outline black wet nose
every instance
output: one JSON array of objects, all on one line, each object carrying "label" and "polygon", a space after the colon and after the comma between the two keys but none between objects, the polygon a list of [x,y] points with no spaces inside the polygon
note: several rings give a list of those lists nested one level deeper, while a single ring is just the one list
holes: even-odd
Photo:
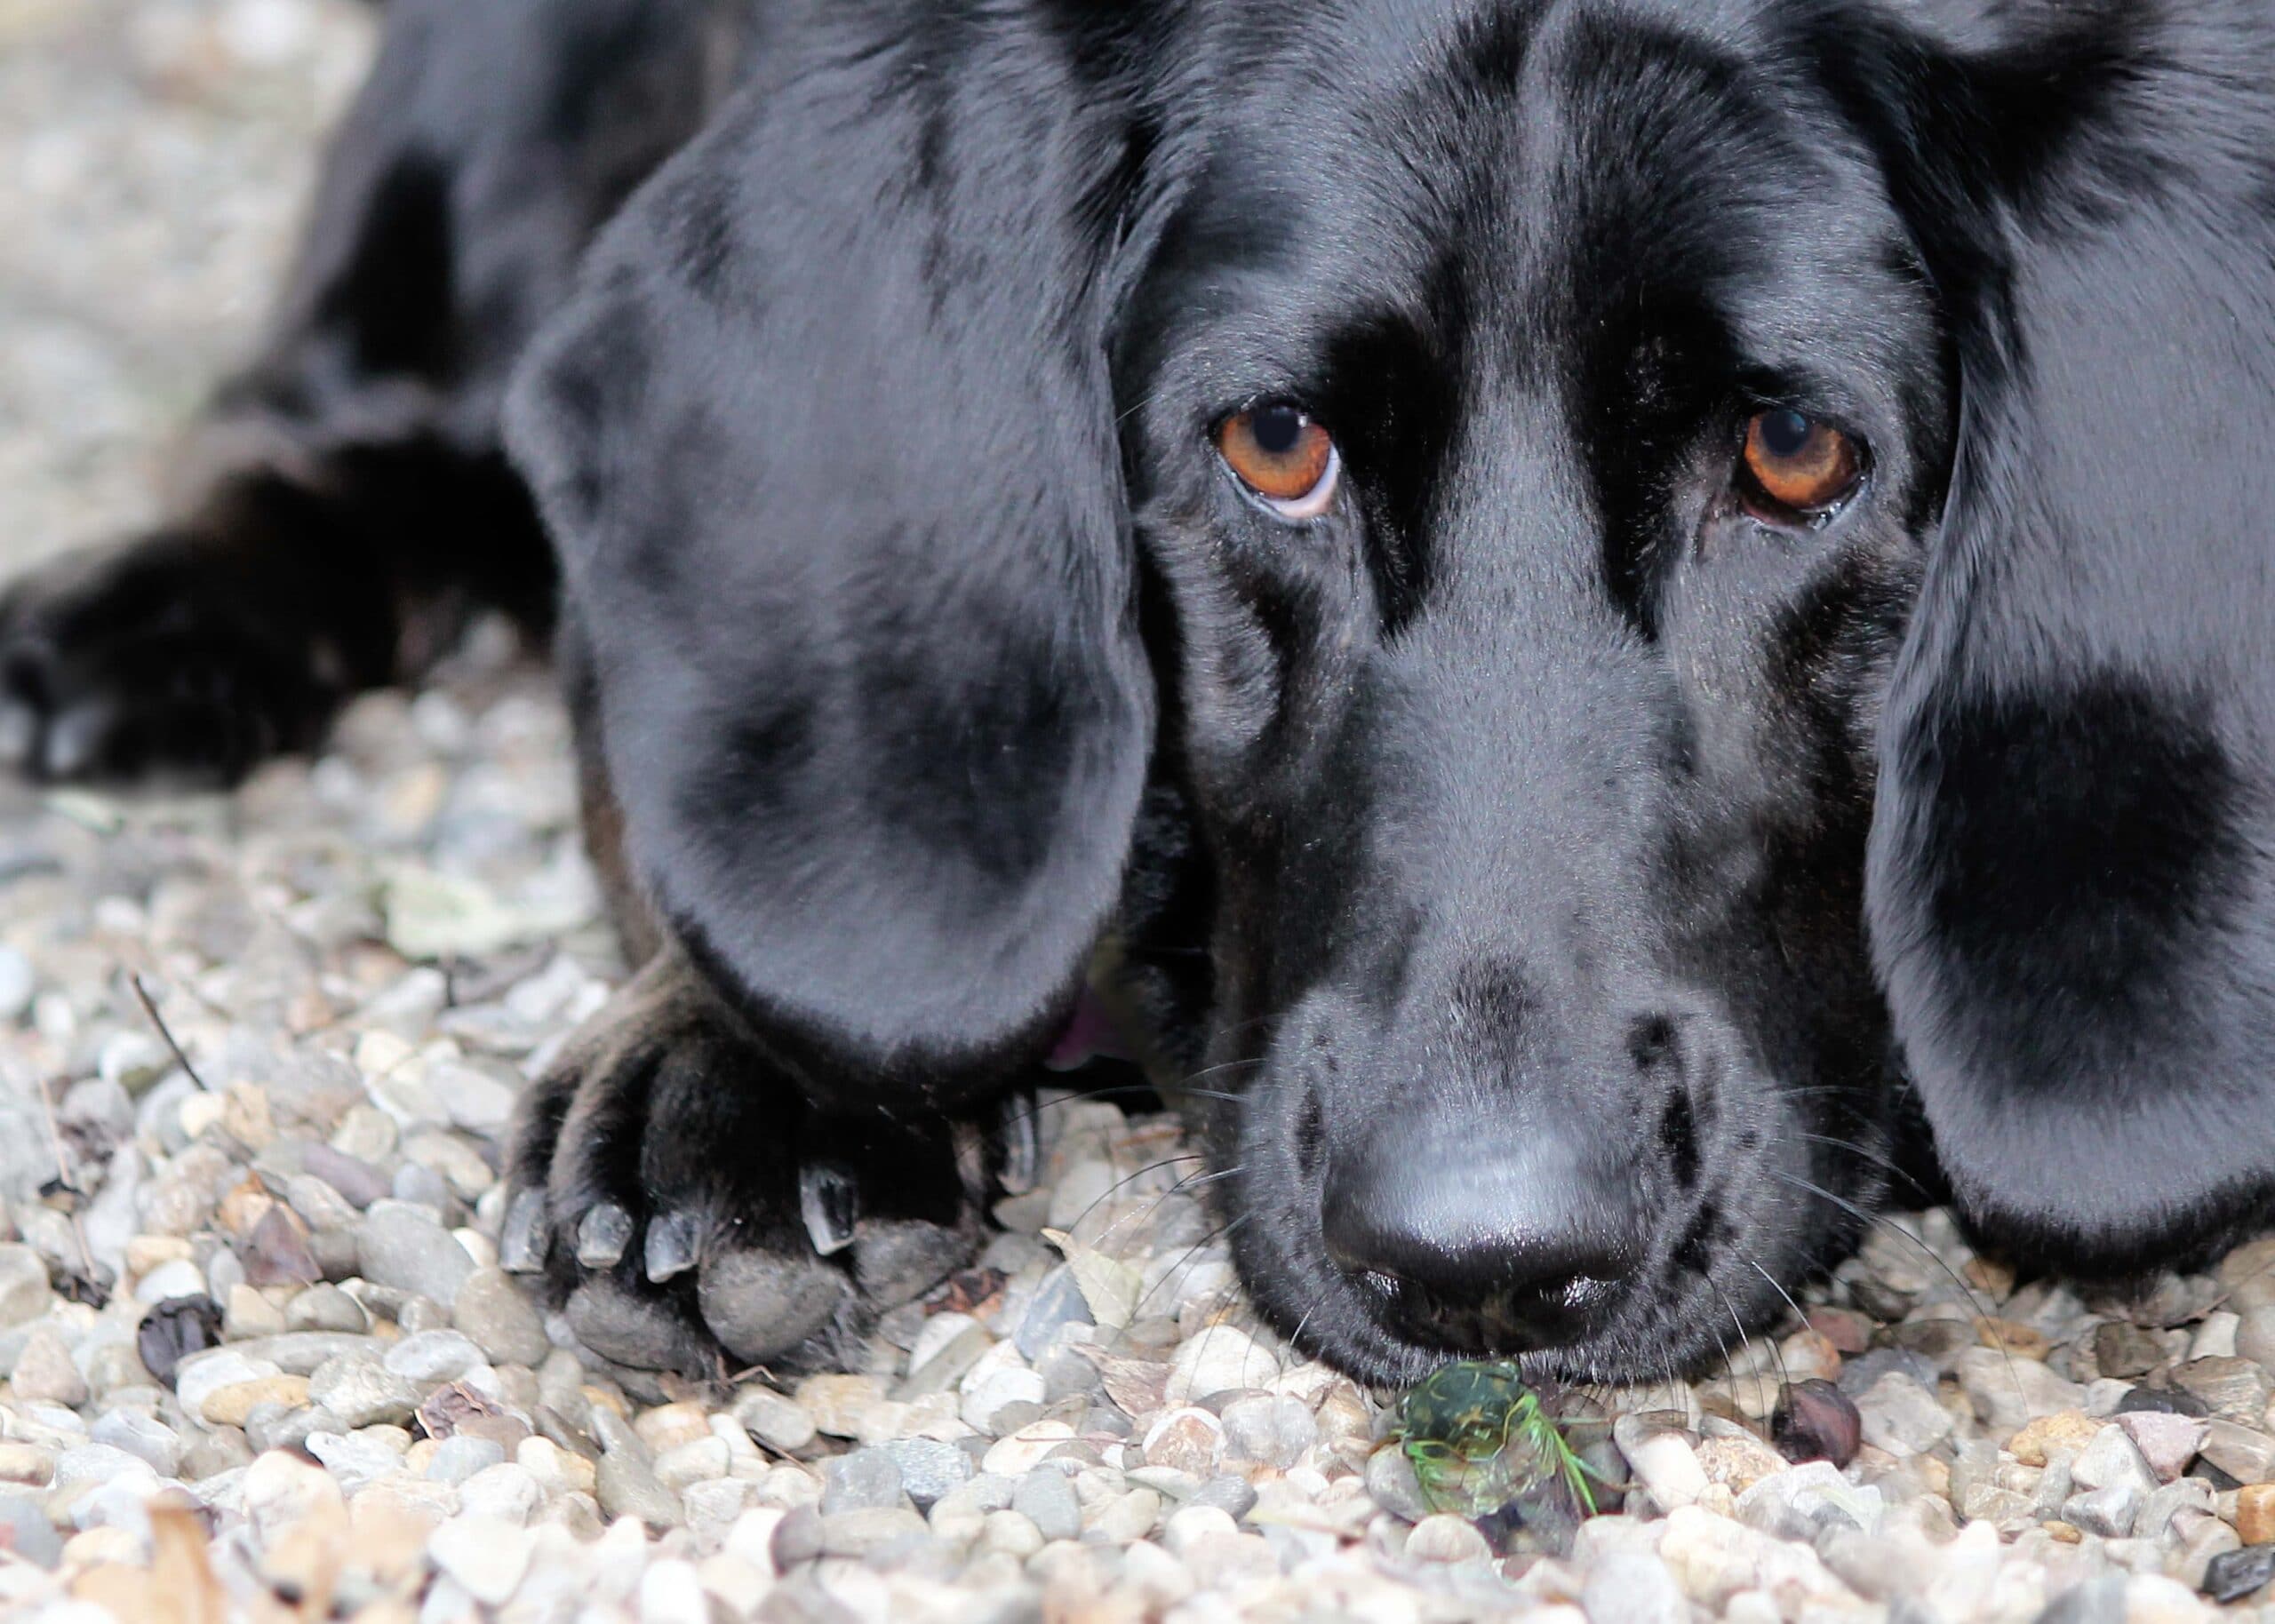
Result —
[{"label": "black wet nose", "polygon": [[1592,1148],[1550,1132],[1515,1137],[1462,1131],[1461,1126],[1423,1122],[1380,1128],[1349,1156],[1338,1156],[1325,1182],[1323,1226],[1329,1254],[1368,1291],[1390,1329],[1411,1341],[1458,1352],[1507,1354],[1572,1343],[1600,1324],[1620,1296],[1640,1255],[1642,1227],[1631,1182]]}]

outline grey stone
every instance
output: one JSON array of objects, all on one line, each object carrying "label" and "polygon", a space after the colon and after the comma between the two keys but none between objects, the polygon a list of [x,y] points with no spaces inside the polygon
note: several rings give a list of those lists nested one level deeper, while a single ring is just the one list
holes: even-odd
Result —
[{"label": "grey stone", "polygon": [[382,1362],[384,1369],[415,1384],[431,1385],[457,1380],[485,1362],[482,1349],[467,1335],[453,1330],[429,1330],[404,1337],[388,1349]]},{"label": "grey stone", "polygon": [[2039,1614],[2035,1624],[2126,1624],[2127,1614],[2126,1597],[2126,1577],[2122,1574],[2111,1574],[2080,1582],[2054,1598]]},{"label": "grey stone", "polygon": [[407,1424],[417,1406],[421,1394],[411,1382],[368,1357],[350,1355],[329,1359],[309,1376],[309,1400],[350,1430],[377,1424]]},{"label": "grey stone", "polygon": [[952,1444],[924,1438],[895,1439],[878,1447],[898,1468],[901,1491],[921,1509],[928,1509],[954,1489],[971,1479],[977,1470],[971,1454]]},{"label": "grey stone", "polygon": [[2146,1495],[2135,1483],[2124,1481],[2071,1496],[2063,1503],[2062,1518],[2080,1530],[2111,1539],[2130,1536]]},{"label": "grey stone", "polygon": [[373,1202],[357,1234],[359,1271],[365,1278],[380,1285],[418,1294],[438,1304],[452,1303],[467,1277],[475,1271],[475,1262],[453,1236],[420,1206],[391,1200]]},{"label": "grey stone", "polygon": [[1768,1533],[1807,1542],[1814,1540],[1823,1530],[1845,1528],[1877,1534],[1884,1509],[1882,1493],[1877,1485],[1854,1486],[1830,1461],[1816,1461],[1762,1477],[1738,1497],[1736,1509],[1740,1520]]},{"label": "grey stone", "polygon": [[1295,1465],[1318,1438],[1317,1422],[1310,1408],[1293,1397],[1260,1395],[1240,1399],[1225,1406],[1221,1417],[1225,1427],[1229,1454],[1283,1469]]},{"label": "grey stone", "polygon": [[43,1568],[53,1569],[60,1560],[62,1540],[38,1501],[26,1494],[0,1491],[0,1540],[21,1556]]},{"label": "grey stone", "polygon": [[1081,1505],[1069,1478],[1054,1466],[1046,1464],[1034,1468],[1020,1478],[1014,1492],[1011,1509],[1033,1521],[1046,1540],[1078,1538],[1081,1532]]},{"label": "grey stone", "polygon": [[452,1323],[459,1331],[472,1340],[493,1362],[536,1367],[552,1349],[538,1310],[505,1270],[493,1267],[477,1269],[467,1276],[451,1305]]},{"label": "grey stone", "polygon": [[114,1409],[99,1419],[90,1429],[90,1440],[118,1448],[148,1462],[161,1477],[173,1477],[179,1469],[183,1452],[182,1440],[169,1428],[150,1416],[132,1410]]},{"label": "grey stone", "polygon": [[2259,1422],[2275,1389],[2268,1371],[2245,1358],[2215,1357],[2193,1359],[2175,1369],[2173,1379],[2181,1389],[2203,1401],[2213,1416],[2248,1426]]},{"label": "grey stone", "polygon": [[611,1517],[633,1516],[658,1531],[679,1526],[683,1518],[683,1507],[679,1496],[664,1488],[635,1449],[619,1446],[606,1453],[596,1466],[596,1498],[603,1511]]},{"label": "grey stone", "polygon": [[[1245,1478],[1229,1474],[1220,1474],[1201,1483],[1185,1501],[1186,1505],[1209,1507],[1222,1510],[1237,1522],[1245,1518],[1258,1502],[1257,1490]],[[1420,1505],[1420,1494],[1417,1482],[1410,1504]],[[1406,1476],[1412,1477],[1409,1462]],[[1369,1486],[1371,1493],[1373,1485],[1370,1477]],[[1385,1504],[1385,1509],[1394,1509]]]},{"label": "grey stone", "polygon": [[762,1386],[754,1385],[744,1388],[738,1395],[730,1413],[756,1442],[778,1453],[791,1454],[810,1446],[818,1433],[813,1417],[792,1399]]},{"label": "grey stone", "polygon": [[31,1246],[13,1243],[0,1245],[0,1329],[27,1324],[44,1313],[54,1299],[46,1263]]},{"label": "grey stone", "polygon": [[1069,1324],[1091,1324],[1091,1312],[1069,1265],[1061,1264],[1048,1274],[1036,1286],[1012,1338],[1021,1355],[1032,1362],[1050,1347],[1059,1329]]},{"label": "grey stone", "polygon": [[1431,1512],[1412,1466],[1399,1445],[1390,1445],[1376,1450],[1368,1459],[1363,1479],[1369,1494],[1382,1509],[1409,1523],[1418,1523]]},{"label": "grey stone", "polygon": [[2143,1500],[2158,1487],[2158,1478],[2123,1428],[2113,1424],[2103,1427],[2074,1459],[2070,1469],[2072,1481],[2079,1490],[2090,1491],[2125,1485],[2135,1490],[2138,1498]]},{"label": "grey stone", "polygon": [[324,1413],[310,1405],[293,1407],[279,1404],[265,1404],[257,1407],[247,1416],[244,1429],[247,1444],[257,1452],[302,1448],[312,1433],[331,1429],[337,1423]]},{"label": "grey stone", "polygon": [[2186,1510],[2209,1515],[2216,1512],[2217,1494],[2209,1482],[2199,1477],[2183,1477],[2159,1487],[2148,1496],[2134,1522],[2134,1537],[2159,1540],[2166,1537],[2175,1517]]},{"label": "grey stone", "polygon": [[370,1330],[369,1314],[353,1297],[335,1285],[321,1282],[297,1294],[286,1307],[284,1317],[287,1330],[359,1334]]},{"label": "grey stone", "polygon": [[1933,1391],[1904,1372],[1891,1370],[1855,1397],[1865,1442],[1900,1456],[1925,1453],[1950,1435],[1955,1424],[1955,1417],[1938,1402]]},{"label": "grey stone", "polygon": [[935,1515],[985,1514],[1010,1509],[1018,1480],[995,1473],[979,1473],[946,1492],[931,1508]]},{"label": "grey stone", "polygon": [[402,1469],[403,1455],[383,1440],[368,1435],[316,1429],[307,1434],[304,1446],[340,1484],[342,1490],[350,1495],[369,1484],[391,1476]]},{"label": "grey stone", "polygon": [[822,1461],[823,1491],[820,1505],[825,1517],[844,1511],[902,1506],[905,1501],[901,1471],[893,1456],[882,1449],[863,1448]]},{"label": "grey stone", "polygon": [[505,1446],[493,1439],[458,1434],[440,1441],[428,1462],[426,1474],[430,1480],[459,1485],[477,1473],[506,1461]]},{"label": "grey stone", "polygon": [[884,1553],[906,1541],[920,1543],[929,1537],[927,1526],[918,1513],[905,1508],[863,1509],[820,1517],[819,1522],[819,1548],[822,1555],[849,1558],[863,1558]]},{"label": "grey stone", "polygon": [[2207,1424],[2199,1453],[2200,1458],[2225,1472],[2239,1483],[2248,1484],[2275,1479],[2275,1437],[2263,1431],[2217,1418]]},{"label": "grey stone", "polygon": [[2252,1308],[2243,1315],[2236,1334],[2236,1350],[2239,1356],[2250,1360],[2264,1368],[2275,1368],[2275,1302]]}]

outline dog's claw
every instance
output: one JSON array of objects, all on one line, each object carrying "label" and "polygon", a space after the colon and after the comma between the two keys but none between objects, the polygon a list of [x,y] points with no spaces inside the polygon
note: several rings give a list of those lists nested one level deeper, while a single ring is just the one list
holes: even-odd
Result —
[{"label": "dog's claw", "polygon": [[1008,1196],[1026,1195],[1035,1188],[1041,1166],[1036,1099],[1033,1090],[1018,1089],[1007,1095],[998,1106],[996,1134],[1002,1155],[996,1178],[1000,1189]]},{"label": "dog's claw", "polygon": [[800,1186],[802,1216],[816,1253],[827,1257],[852,1243],[858,1214],[858,1192],[852,1171],[842,1163],[826,1160],[809,1165],[802,1170]]},{"label": "dog's claw", "polygon": [[611,1267],[622,1258],[632,1235],[633,1221],[627,1210],[612,1203],[604,1203],[589,1209],[579,1223],[576,1240],[576,1254],[579,1263],[590,1270]]},{"label": "dog's claw", "polygon": [[698,1262],[698,1240],[695,1218],[686,1212],[675,1212],[651,1221],[646,1232],[643,1260],[647,1277],[651,1282],[661,1284],[694,1267]]},{"label": "dog's claw", "polygon": [[525,1189],[514,1196],[508,1206],[501,1230],[499,1250],[500,1265],[511,1273],[535,1273],[544,1267],[546,1248],[544,1230],[545,1195],[540,1189]]}]

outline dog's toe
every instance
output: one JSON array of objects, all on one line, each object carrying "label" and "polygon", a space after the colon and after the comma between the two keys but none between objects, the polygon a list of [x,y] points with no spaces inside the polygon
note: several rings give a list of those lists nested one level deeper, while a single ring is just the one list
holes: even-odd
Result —
[{"label": "dog's toe", "polygon": [[821,1117],[715,1003],[686,965],[667,955],[622,990],[524,1099],[515,1135],[499,1255],[506,1269],[543,1283],[581,1341],[618,1365],[710,1376],[751,1364],[815,1365],[837,1359],[878,1311],[918,1296],[968,1258],[980,1233],[972,1172],[982,1165],[977,1128],[945,1122],[920,1126]]}]

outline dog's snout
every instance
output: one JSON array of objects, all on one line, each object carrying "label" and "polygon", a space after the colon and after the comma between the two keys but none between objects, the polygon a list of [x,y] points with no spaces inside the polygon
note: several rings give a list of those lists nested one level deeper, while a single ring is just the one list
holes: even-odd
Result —
[{"label": "dog's snout", "polygon": [[1515,1138],[1424,1120],[1384,1126],[1352,1151],[1337,1157],[1325,1182],[1322,1216],[1326,1244],[1337,1263],[1365,1282],[1393,1330],[1415,1341],[1465,1352],[1505,1354],[1567,1344],[1588,1333],[1618,1298],[1640,1256],[1641,1223],[1629,1186],[1578,1142],[1549,1129]]}]

